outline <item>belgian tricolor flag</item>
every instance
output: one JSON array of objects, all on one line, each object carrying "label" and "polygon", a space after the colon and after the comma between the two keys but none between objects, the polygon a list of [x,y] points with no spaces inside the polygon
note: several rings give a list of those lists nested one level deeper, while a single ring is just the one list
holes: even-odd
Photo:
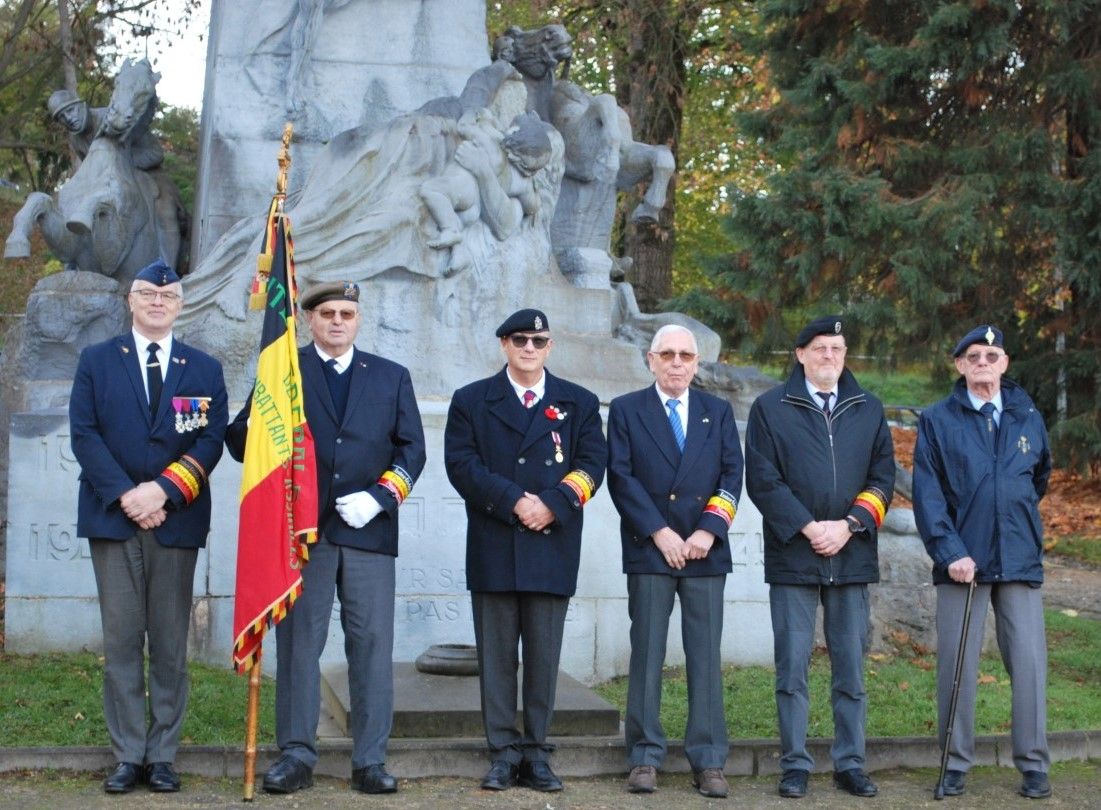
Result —
[{"label": "belgian tricolor flag", "polygon": [[317,539],[318,508],[314,441],[305,417],[301,376],[298,361],[295,321],[297,298],[290,224],[283,211],[283,194],[277,194],[270,208],[252,299],[264,309],[263,331],[251,403],[241,485],[234,621],[234,665],[242,674],[259,661],[263,637],[268,627],[281,621],[302,591],[301,568],[308,560],[308,545]]}]

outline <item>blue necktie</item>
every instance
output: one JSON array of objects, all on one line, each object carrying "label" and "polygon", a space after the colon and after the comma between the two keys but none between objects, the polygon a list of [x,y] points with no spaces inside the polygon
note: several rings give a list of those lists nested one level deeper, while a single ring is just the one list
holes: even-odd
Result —
[{"label": "blue necktie", "polygon": [[666,405],[669,410],[669,422],[679,449],[683,451],[685,443],[685,434],[677,409],[680,403],[678,399],[671,399],[667,401]]},{"label": "blue necktie", "polygon": [[986,418],[987,440],[989,447],[996,455],[998,427],[995,417],[996,408],[992,402],[986,402],[981,406],[980,411]]},{"label": "blue necktie", "polygon": [[149,407],[151,417],[155,419],[159,406],[163,385],[163,376],[157,353],[160,345],[154,342],[147,346],[148,358],[146,363],[148,382]]}]

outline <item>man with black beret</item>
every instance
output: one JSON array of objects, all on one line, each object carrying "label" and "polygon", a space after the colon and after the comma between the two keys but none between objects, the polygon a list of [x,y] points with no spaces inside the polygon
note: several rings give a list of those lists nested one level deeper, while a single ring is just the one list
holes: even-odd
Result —
[{"label": "man with black beret", "polygon": [[[607,454],[596,395],[549,372],[544,367],[553,346],[547,316],[537,309],[523,309],[508,317],[496,331],[507,365],[495,375],[468,385],[454,392],[445,429],[445,464],[449,480],[466,502],[467,528],[466,576],[471,595],[481,690],[482,715],[492,765],[481,784],[484,789],[504,790],[518,783],[540,791],[560,791],[563,785],[548,764],[552,747],[546,742],[552,716],[566,611],[577,582],[584,507],[603,480]],[[518,645],[523,642],[523,732],[516,728]]]},{"label": "man with black beret", "polygon": [[879,792],[864,770],[866,698],[862,667],[871,628],[867,584],[879,581],[877,534],[893,494],[895,467],[892,440],[880,401],[862,388],[845,365],[846,348],[843,317],[834,314],[814,320],[799,332],[795,344],[796,363],[787,381],[756,398],[746,426],[746,491],[763,516],[766,581],[769,586],[776,672],[776,695],[782,755],[779,795],[793,798],[804,797],[814,762],[806,746],[809,700],[806,676],[814,641],[817,606],[823,606],[825,636],[831,665],[834,742],[831,748],[835,786],[856,796],[869,797]]},{"label": "man with black beret", "polygon": [[[975,761],[974,714],[979,660],[988,608],[993,605],[999,649],[1012,677],[1012,746],[1014,763],[1023,776],[1020,795],[1042,799],[1052,794],[1048,776],[1050,758],[1046,734],[1046,643],[1041,587],[1043,580],[1043,535],[1038,503],[1045,493],[1051,468],[1051,458],[1044,420],[1026,391],[1004,376],[1009,362],[1001,329],[984,323],[964,334],[952,352],[959,377],[950,396],[921,412],[914,458],[913,500],[916,523],[931,558],[937,595],[937,667],[939,738],[948,751],[948,766],[943,787],[946,796],[964,793],[966,773]],[[976,581],[952,738],[946,740],[946,727],[967,592]]]},{"label": "man with black beret", "polygon": [[[206,545],[212,507],[207,478],[220,458],[227,419],[227,396],[219,361],[177,339],[171,330],[183,307],[183,287],[177,274],[159,259],[136,274],[126,297],[133,319],[132,331],[82,350],[70,397],[69,410],[72,450],[81,468],[77,531],[88,539],[102,619],[104,652],[104,716],[117,764],[103,783],[106,793],[127,793],[143,780],[153,792],[178,792],[181,782],[173,766],[188,697],[187,650],[194,572],[199,548]],[[148,644],[148,678],[144,672]]]},{"label": "man with black beret", "polygon": [[[395,580],[399,508],[424,467],[426,456],[422,424],[409,373],[402,365],[358,349],[354,343],[361,319],[358,285],[350,281],[322,283],[311,288],[299,299],[314,342],[298,350],[306,417],[314,442],[318,483],[318,541],[310,547],[309,560],[302,570],[303,594],[277,627],[276,740],[282,754],[263,776],[264,791],[289,794],[310,785],[317,760],[316,734],[320,709],[320,658],[327,638],[335,593],[339,593],[351,702],[349,721],[352,738],[352,788],[370,794],[396,792],[397,781],[384,767],[394,705],[392,668]],[[233,458],[243,459],[251,400],[231,423],[226,440]]]}]

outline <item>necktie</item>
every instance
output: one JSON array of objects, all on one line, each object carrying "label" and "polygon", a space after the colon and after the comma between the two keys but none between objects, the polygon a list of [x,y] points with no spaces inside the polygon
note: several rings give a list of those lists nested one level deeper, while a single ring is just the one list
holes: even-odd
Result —
[{"label": "necktie", "polygon": [[683,451],[685,443],[685,434],[677,409],[680,403],[678,399],[670,399],[665,403],[669,411],[669,422],[679,449]]},{"label": "necktie", "polygon": [[523,392],[523,404],[526,409],[530,409],[534,406],[536,399],[536,395],[534,391],[529,389]]},{"label": "necktie", "polygon": [[823,401],[822,409],[827,419],[831,416],[831,412],[829,405],[832,394],[831,392],[824,392],[818,391],[817,396]]},{"label": "necktie", "polygon": [[148,357],[146,365],[147,373],[150,416],[155,418],[159,405],[163,384],[163,375],[157,353],[160,347],[157,343],[150,343],[148,347]]},{"label": "necktie", "polygon": [[331,358],[326,361],[326,364],[334,373],[339,374],[340,372],[337,367],[337,359]]},{"label": "necktie", "polygon": [[986,402],[981,406],[980,411],[986,418],[986,433],[988,445],[992,452],[996,452],[998,426],[994,418],[996,408],[992,402]]}]

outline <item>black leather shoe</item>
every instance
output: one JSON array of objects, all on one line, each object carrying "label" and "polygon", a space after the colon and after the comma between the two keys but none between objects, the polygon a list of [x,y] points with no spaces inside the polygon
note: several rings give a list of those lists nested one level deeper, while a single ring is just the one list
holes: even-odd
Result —
[{"label": "black leather shoe", "polygon": [[263,781],[263,790],[270,793],[289,794],[312,786],[312,769],[300,760],[290,755],[284,754],[265,773]]},{"label": "black leather shoe", "polygon": [[146,778],[150,791],[159,793],[178,792],[181,786],[180,779],[170,762],[158,762],[147,765]]},{"label": "black leather shoe", "polygon": [[1040,799],[1050,797],[1052,792],[1049,780],[1047,774],[1039,771],[1027,771],[1023,773],[1023,780],[1018,792],[1022,796],[1034,799]]},{"label": "black leather shoe", "polygon": [[836,787],[858,797],[873,797],[877,795],[878,789],[863,770],[858,767],[843,771],[833,773],[833,780]]},{"label": "black leather shoe", "polygon": [[121,761],[105,779],[103,785],[104,791],[108,793],[127,793],[133,790],[140,778],[142,771],[141,765]]},{"label": "black leather shoe", "polygon": [[518,781],[520,785],[534,790],[546,792],[554,792],[563,790],[563,784],[554,773],[546,761],[529,761],[525,760],[520,764]]},{"label": "black leather shoe", "polygon": [[944,796],[957,796],[962,795],[965,791],[966,772],[950,769],[945,771],[945,776],[942,784]]},{"label": "black leather shoe", "polygon": [[805,796],[807,792],[808,780],[809,772],[801,769],[789,769],[784,772],[778,786],[779,796],[787,798],[801,798]]},{"label": "black leather shoe", "polygon": [[376,794],[393,793],[397,791],[397,780],[386,771],[384,764],[380,763],[366,766],[362,768],[353,769],[352,776],[352,786],[355,790],[369,794]]},{"label": "black leather shoe", "polygon": [[492,762],[489,770],[480,785],[483,789],[503,791],[517,784],[518,767],[504,760],[497,760]]}]

